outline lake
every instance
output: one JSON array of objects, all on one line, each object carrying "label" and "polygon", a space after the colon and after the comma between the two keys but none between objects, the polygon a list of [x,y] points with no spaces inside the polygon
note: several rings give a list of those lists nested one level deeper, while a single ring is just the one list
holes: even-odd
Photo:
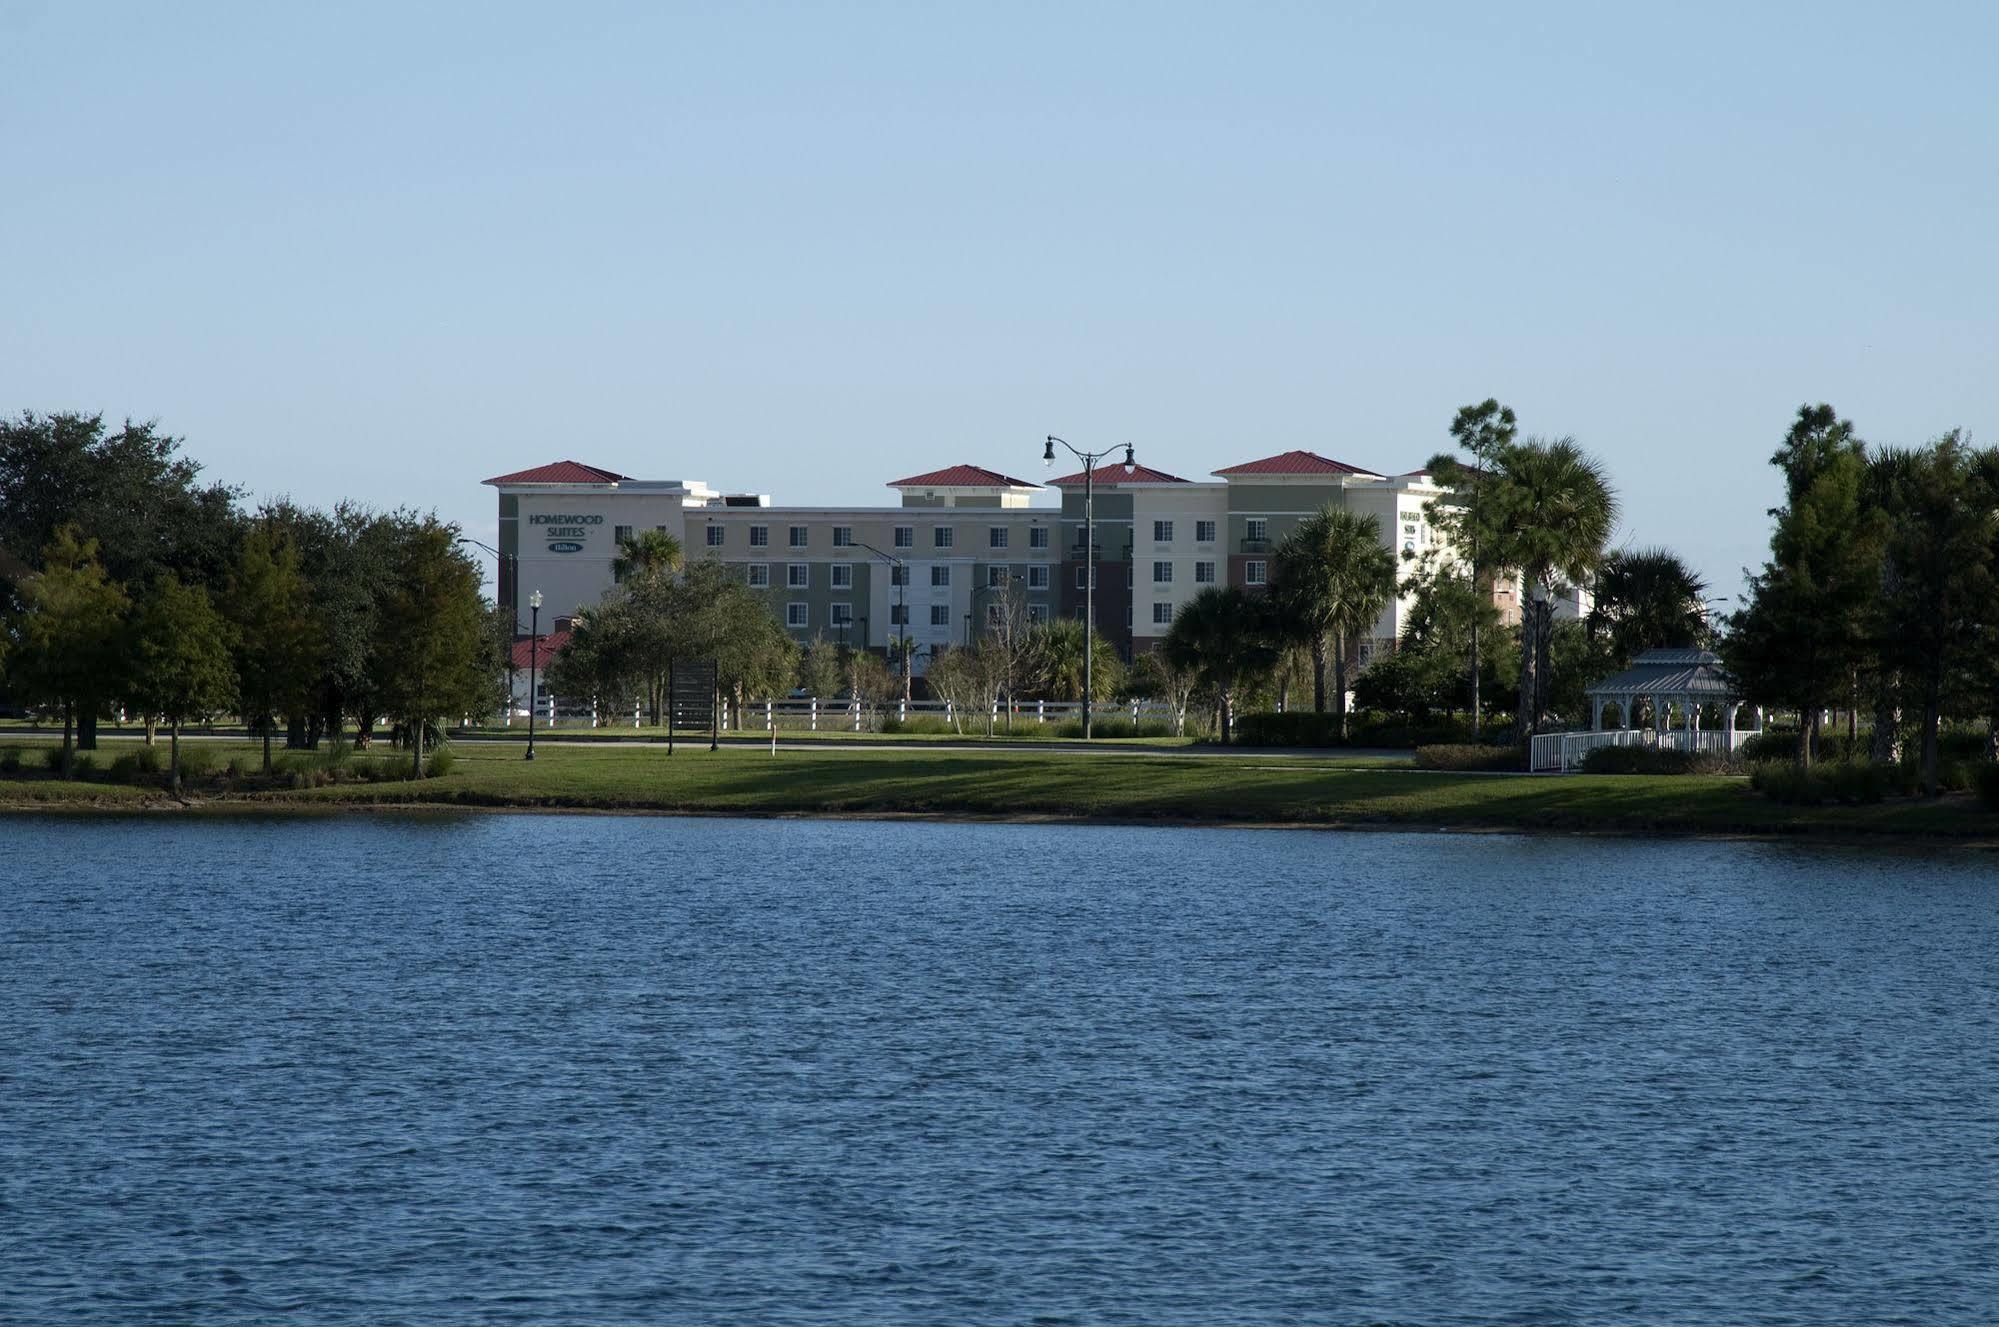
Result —
[{"label": "lake", "polygon": [[1188,829],[530,816],[0,820],[0,1321],[15,1323],[943,1324],[1990,1323],[1999,1307],[1999,859],[1982,854],[1668,841]]}]

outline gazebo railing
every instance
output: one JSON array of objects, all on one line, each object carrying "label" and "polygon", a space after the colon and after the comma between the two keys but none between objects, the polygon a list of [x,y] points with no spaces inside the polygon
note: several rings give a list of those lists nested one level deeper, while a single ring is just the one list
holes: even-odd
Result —
[{"label": "gazebo railing", "polygon": [[1576,770],[1591,751],[1607,747],[1648,746],[1664,750],[1691,751],[1730,755],[1758,734],[1758,730],[1702,730],[1690,733],[1682,728],[1668,729],[1663,734],[1651,728],[1558,732],[1533,735],[1530,741],[1530,769],[1542,773],[1566,773]]},{"label": "gazebo railing", "polygon": [[1535,772],[1565,773],[1577,769],[1590,751],[1608,747],[1651,745],[1655,735],[1651,729],[1622,729],[1620,730],[1561,732],[1537,734],[1530,738],[1530,769]]}]

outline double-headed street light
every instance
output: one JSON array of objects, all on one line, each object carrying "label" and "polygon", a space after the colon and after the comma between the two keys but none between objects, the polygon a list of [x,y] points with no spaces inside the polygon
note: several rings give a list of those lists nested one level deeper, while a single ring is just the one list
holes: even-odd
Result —
[{"label": "double-headed street light", "polygon": [[[1083,463],[1085,482],[1085,630],[1083,738],[1089,741],[1092,731],[1094,614],[1095,556],[1093,513],[1094,472],[1097,462],[1113,454],[1115,447],[1093,452],[1082,451],[1058,436],[1047,435],[1043,465],[1052,466],[1055,459],[1054,446],[1059,443]],[[1134,449],[1128,442],[1124,447],[1123,472],[1128,479],[1135,471]]]}]

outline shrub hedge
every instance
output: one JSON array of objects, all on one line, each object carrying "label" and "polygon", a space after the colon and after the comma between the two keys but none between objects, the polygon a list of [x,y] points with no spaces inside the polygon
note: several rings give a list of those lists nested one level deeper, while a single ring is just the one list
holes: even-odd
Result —
[{"label": "shrub hedge", "polygon": [[1644,746],[1601,747],[1585,754],[1580,771],[1592,774],[1632,774],[1663,775],[1739,773],[1742,766],[1719,753],[1681,751]]},{"label": "shrub hedge", "polygon": [[1418,768],[1435,770],[1520,772],[1526,768],[1527,754],[1522,747],[1464,743],[1417,745],[1414,754],[1414,763]]}]

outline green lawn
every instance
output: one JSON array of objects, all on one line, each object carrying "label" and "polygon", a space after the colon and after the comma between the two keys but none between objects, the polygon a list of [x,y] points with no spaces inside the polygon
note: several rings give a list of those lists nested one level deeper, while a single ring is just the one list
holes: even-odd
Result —
[{"label": "green lawn", "polygon": [[[1780,833],[1810,832],[1999,838],[1999,818],[1965,797],[1853,807],[1793,808],[1766,801],[1738,778],[1614,776],[1522,777],[1424,772],[1389,766],[1365,768],[1345,760],[1128,754],[1102,757],[1043,751],[830,751],[781,747],[775,757],[763,749],[684,747],[669,758],[662,746],[544,747],[530,764],[514,746],[458,744],[451,773],[419,782],[339,783],[320,788],[231,791],[217,784],[194,790],[208,804],[274,807],[415,804],[739,813],[921,813],[974,816],[1027,816],[1561,830]],[[45,805],[65,801],[112,806],[165,800],[158,791],[98,782],[65,784],[37,774],[0,778],[0,804]],[[254,746],[230,743],[226,750],[254,769]],[[100,769],[122,744],[106,744]]]}]

